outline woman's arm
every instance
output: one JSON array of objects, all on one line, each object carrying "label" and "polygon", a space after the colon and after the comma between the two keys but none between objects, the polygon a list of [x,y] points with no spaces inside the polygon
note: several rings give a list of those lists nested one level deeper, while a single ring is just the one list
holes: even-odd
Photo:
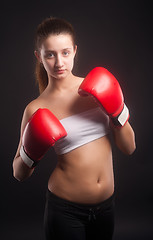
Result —
[{"label": "woman's arm", "polygon": [[[19,180],[23,180],[30,176],[33,172],[33,169],[43,157],[50,147],[52,147],[55,143],[57,141],[61,138],[65,137],[67,134],[64,128],[60,122],[56,117],[49,109],[45,108],[35,108],[37,107],[31,108],[29,105],[24,112],[23,120],[21,126],[21,133],[20,142],[15,159],[14,158],[13,164],[14,176]],[[20,146],[22,141],[22,147]]]},{"label": "woman's arm", "polygon": [[36,109],[33,106],[33,104],[29,104],[26,108],[24,112],[22,120],[21,127],[20,139],[17,151],[13,161],[13,175],[17,180],[22,181],[26,179],[31,176],[34,170],[27,167],[20,156],[20,151],[22,139],[22,136],[25,126],[29,119],[32,115]]},{"label": "woman's arm", "polygon": [[118,146],[118,148],[126,154],[132,154],[135,149],[135,138],[133,129],[127,121],[129,117],[129,112],[127,107],[124,103],[124,99],[122,91],[120,86],[116,78],[106,69],[101,67],[97,67],[92,70],[83,81],[80,86],[78,91],[81,96],[93,95],[93,97],[97,100],[98,104],[102,104],[102,109],[104,109],[106,114],[111,118],[111,122],[113,122],[116,126],[111,125],[116,145]]},{"label": "woman's arm", "polygon": [[21,145],[21,141],[20,141],[17,152],[14,158],[13,163],[13,175],[18,181],[22,181],[26,179],[31,176],[34,170],[35,169],[31,169],[26,166],[23,161],[22,158],[21,158],[19,153]]},{"label": "woman's arm", "polygon": [[115,143],[118,148],[124,153],[128,155],[131,155],[135,150],[136,149],[135,136],[134,132],[129,122],[127,122],[123,127],[119,128],[114,127],[111,123],[111,127]]}]

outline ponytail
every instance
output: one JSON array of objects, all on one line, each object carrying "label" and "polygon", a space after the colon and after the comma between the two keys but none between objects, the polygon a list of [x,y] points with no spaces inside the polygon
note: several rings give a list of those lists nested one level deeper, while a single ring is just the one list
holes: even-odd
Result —
[{"label": "ponytail", "polygon": [[35,69],[36,83],[37,83],[39,88],[39,92],[40,94],[44,91],[48,84],[48,76],[46,71],[42,63],[41,63],[37,60]]}]

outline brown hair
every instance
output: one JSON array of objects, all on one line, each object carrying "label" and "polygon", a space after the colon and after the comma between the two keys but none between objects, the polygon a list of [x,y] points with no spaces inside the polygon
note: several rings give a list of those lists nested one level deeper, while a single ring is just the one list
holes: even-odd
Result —
[{"label": "brown hair", "polygon": [[[35,48],[38,52],[43,42],[48,36],[52,34],[55,34],[66,33],[71,35],[74,46],[75,46],[75,33],[73,28],[71,24],[65,20],[63,19],[52,17],[48,18],[46,18],[43,22],[39,24],[36,31],[35,42]],[[48,76],[46,71],[42,63],[40,63],[37,59],[35,71],[36,79],[37,84],[38,82],[39,90],[40,94],[44,91],[48,84]]]}]

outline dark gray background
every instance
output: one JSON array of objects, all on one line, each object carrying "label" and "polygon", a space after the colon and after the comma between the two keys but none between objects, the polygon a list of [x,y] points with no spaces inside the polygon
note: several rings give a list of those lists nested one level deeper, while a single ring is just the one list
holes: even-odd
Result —
[{"label": "dark gray background", "polygon": [[152,93],[153,81],[152,77],[153,61],[152,55],[153,53],[152,38],[153,15],[151,1],[83,1],[36,1],[34,0],[30,2],[24,1],[9,1],[1,3],[0,11],[1,43],[0,55],[1,61],[0,68],[1,76],[1,99],[0,103],[1,115],[1,135],[0,140],[1,158],[0,189],[1,197],[1,226],[0,235],[1,239],[26,240],[30,240],[35,239],[40,240],[44,239],[43,230],[43,215],[47,182],[48,178],[56,163],[56,157],[52,148],[40,163],[32,177],[26,181],[21,183],[14,179],[12,175],[12,161],[15,154],[19,138],[20,124],[24,108],[31,100],[38,96],[38,90],[35,85],[34,68],[35,60],[33,52],[34,50],[34,33],[37,25],[45,18],[51,16],[55,16],[65,18],[73,24],[76,30],[78,43],[78,58],[73,72],[80,76],[85,76],[90,70],[96,66],[101,66],[105,67],[115,75],[121,84],[124,94],[126,103],[129,107],[131,116],[130,121],[135,131],[136,135],[137,149],[132,156],[125,156],[113,146],[114,158],[115,185],[116,197],[116,220],[114,240],[148,240],[153,239],[153,174],[152,141],[151,137],[153,132],[152,119]]}]

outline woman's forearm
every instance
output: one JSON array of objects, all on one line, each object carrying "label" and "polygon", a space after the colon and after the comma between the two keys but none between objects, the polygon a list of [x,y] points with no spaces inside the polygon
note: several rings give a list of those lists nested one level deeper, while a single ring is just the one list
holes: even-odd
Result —
[{"label": "woman's forearm", "polygon": [[13,175],[17,180],[22,181],[26,179],[31,176],[34,170],[34,168],[32,169],[28,168],[24,163],[20,156],[16,157],[15,156],[13,163]]},{"label": "woman's forearm", "polygon": [[117,128],[112,125],[111,126],[111,127],[116,145],[122,152],[128,155],[131,155],[135,150],[136,149],[135,136],[134,132],[129,122],[128,122],[121,128]]}]

